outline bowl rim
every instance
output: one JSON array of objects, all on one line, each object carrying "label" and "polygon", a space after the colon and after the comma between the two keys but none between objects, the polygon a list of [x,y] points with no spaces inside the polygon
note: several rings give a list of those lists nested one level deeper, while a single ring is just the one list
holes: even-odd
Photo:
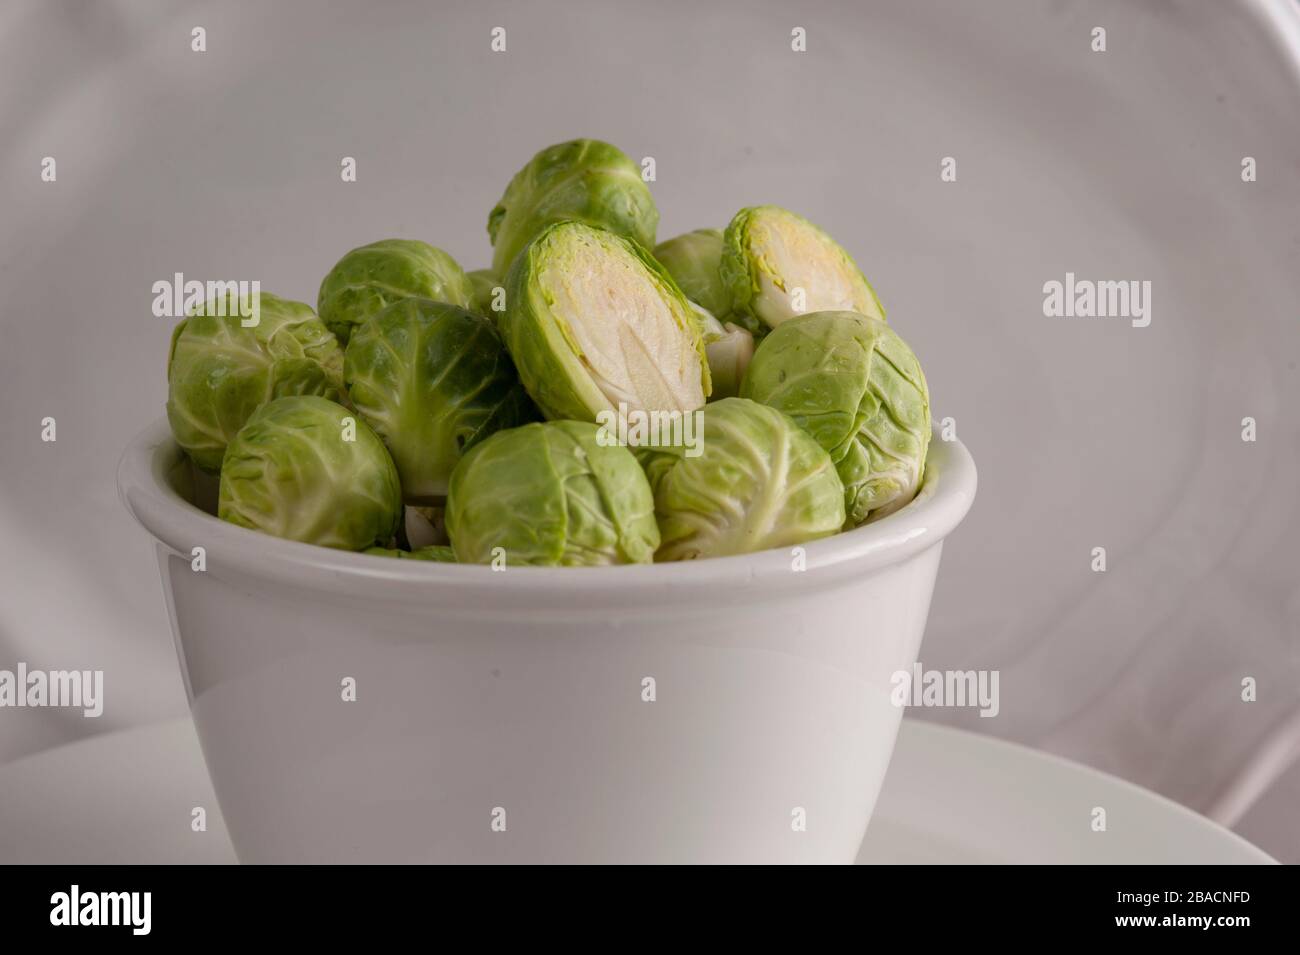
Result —
[{"label": "bowl rim", "polygon": [[250,577],[312,591],[328,591],[338,596],[428,603],[435,598],[445,604],[449,589],[454,590],[456,612],[472,604],[501,608],[503,599],[516,608],[541,606],[626,609],[630,602],[668,610],[674,601],[694,595],[708,596],[711,601],[754,600],[755,595],[817,590],[899,563],[941,542],[968,513],[975,495],[978,475],[971,455],[959,440],[942,441],[937,425],[933,430],[922,487],[911,503],[878,521],[803,545],[805,572],[794,572],[792,547],[695,561],[601,567],[507,567],[503,573],[488,566],[405,560],[334,549],[278,538],[220,520],[182,497],[172,486],[168,476],[184,458],[164,416],[140,432],[125,448],[116,471],[119,495],[127,510],[164,549],[190,561],[193,546],[205,547],[206,572],[221,576]]}]

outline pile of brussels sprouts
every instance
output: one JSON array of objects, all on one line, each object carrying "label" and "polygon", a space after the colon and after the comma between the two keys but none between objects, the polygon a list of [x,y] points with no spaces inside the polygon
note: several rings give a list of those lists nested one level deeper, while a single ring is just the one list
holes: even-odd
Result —
[{"label": "pile of brussels sprouts", "polygon": [[[706,558],[796,545],[872,521],[909,503],[922,481],[930,432],[929,393],[917,358],[887,324],[878,298],[848,253],[810,221],[774,205],[741,209],[724,230],[700,229],[655,245],[658,212],[637,164],[615,147],[590,139],[545,148],[514,176],[488,218],[493,267],[467,274],[448,254],[419,240],[387,239],[349,251],[322,280],[316,308],[263,293],[256,325],[240,318],[248,303],[210,302],[176,326],[168,362],[168,418],[176,441],[200,470],[219,475],[219,518],[287,539],[393,557],[503,565],[599,565]],[[648,440],[644,430],[610,428],[611,414],[626,425],[655,411],[666,422],[699,411],[696,443]]]}]

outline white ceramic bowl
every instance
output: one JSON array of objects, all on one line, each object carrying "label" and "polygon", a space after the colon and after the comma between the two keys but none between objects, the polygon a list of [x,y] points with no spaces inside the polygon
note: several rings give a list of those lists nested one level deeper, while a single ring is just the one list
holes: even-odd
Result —
[{"label": "white ceramic bowl", "polygon": [[[164,590],[192,712],[224,818],[243,862],[853,862],[889,762],[902,711],[890,703],[890,676],[916,660],[945,536],[963,519],[976,493],[976,468],[962,444],[933,440],[923,489],[912,504],[877,523],[806,545],[806,570],[797,573],[787,550],[651,567],[505,569],[394,560],[288,542],[222,522],[189,502],[189,466],[161,421],[128,446],[118,470],[120,494],[131,513],[156,538]],[[205,548],[206,570],[191,569],[194,547]],[[355,701],[343,701],[345,679],[355,679]]]}]

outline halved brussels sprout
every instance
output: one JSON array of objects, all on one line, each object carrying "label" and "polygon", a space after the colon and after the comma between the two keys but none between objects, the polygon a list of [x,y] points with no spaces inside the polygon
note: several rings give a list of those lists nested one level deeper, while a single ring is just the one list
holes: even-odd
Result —
[{"label": "halved brussels sprout", "polygon": [[490,320],[494,326],[498,324],[500,312],[492,309],[496,288],[500,287],[504,289],[503,283],[490,269],[473,270],[467,274],[472,290],[470,307],[472,311]]},{"label": "halved brussels sprout", "polygon": [[437,503],[445,496],[451,472],[464,453],[489,434],[539,418],[495,329],[484,319],[454,305],[417,298],[407,298],[388,306],[354,332],[345,353],[345,379],[352,404],[386,444],[398,469],[406,502],[421,504]]},{"label": "halved brussels sprout", "polygon": [[445,252],[422,241],[402,239],[387,239],[351,250],[334,266],[321,283],[318,298],[319,315],[345,347],[354,329],[387,306],[408,297],[419,297],[469,308],[473,291],[471,281],[452,257]]},{"label": "halved brussels sprout", "polygon": [[502,559],[506,565],[600,565],[650,562],[659,541],[650,488],[634,455],[626,447],[600,444],[597,425],[575,421],[556,421],[499,432],[472,449],[453,472],[446,516],[448,530],[458,562],[489,563]]},{"label": "halved brussels sprout", "polygon": [[725,321],[731,309],[730,291],[723,282],[720,269],[723,250],[723,232],[718,229],[698,229],[662,242],[654,248],[654,256],[665,268],[689,300],[695,302],[720,321]]},{"label": "halved brussels sprout", "polygon": [[499,326],[526,388],[547,418],[595,421],[599,412],[617,412],[621,402],[631,411],[691,411],[702,406],[711,388],[701,334],[692,307],[661,266],[639,245],[608,231],[571,221],[549,226],[518,256],[507,280],[507,303]]},{"label": "halved brussels sprout", "polygon": [[393,548],[373,547],[365,549],[364,553],[377,556],[384,556],[393,558],[455,563],[456,559],[451,547],[444,545],[431,545],[407,551]]},{"label": "halved brussels sprout", "polygon": [[699,318],[712,385],[711,402],[738,395],[742,379],[755,350],[754,336],[747,330],[731,322],[722,323],[705,309],[695,305],[696,314]]},{"label": "halved brussels sprout", "polygon": [[829,455],[787,416],[768,406],[740,398],[728,398],[708,405],[702,412],[704,428],[699,456],[690,457],[684,447],[645,449],[637,451],[653,490],[661,542],[654,559],[664,561],[724,556],[791,546],[837,533],[844,524],[844,491]]},{"label": "halved brussels sprout", "polygon": [[884,322],[849,312],[820,312],[787,321],[768,335],[757,349],[742,384],[741,395],[786,412],[831,454],[843,483],[849,526],[854,526],[898,510],[913,498],[921,483],[931,431],[928,389],[919,363],[910,348]]},{"label": "halved brussels sprout", "polygon": [[490,213],[487,227],[494,250],[492,271],[504,276],[518,254],[546,227],[559,221],[575,220],[606,229],[639,243],[647,250],[654,247],[659,214],[637,164],[615,146],[595,140],[580,139],[544,148],[512,178],[503,196]]},{"label": "halved brussels sprout", "polygon": [[343,394],[343,352],[337,341],[308,305],[262,292],[259,299],[257,325],[245,328],[240,312],[250,314],[252,303],[229,296],[222,302],[211,301],[198,313],[183,319],[174,330],[169,358],[167,416],[175,439],[201,469],[213,473],[219,470],[228,444],[256,409],[274,398],[289,395],[310,394],[338,400]]},{"label": "halved brussels sprout", "polygon": [[397,470],[382,443],[370,428],[343,406],[318,396],[276,398],[254,413],[229,445],[221,472],[218,516],[226,521],[288,539],[349,551],[391,543],[403,510]]},{"label": "halved brussels sprout", "polygon": [[[725,232],[721,268],[722,277],[729,290],[731,307],[738,313],[752,315],[772,329],[799,314],[830,310],[850,310],[884,321],[885,313],[870,285],[847,252],[820,228],[798,215],[776,206],[760,206],[743,209],[735,216]],[[797,290],[802,290],[802,304],[797,299]]]}]

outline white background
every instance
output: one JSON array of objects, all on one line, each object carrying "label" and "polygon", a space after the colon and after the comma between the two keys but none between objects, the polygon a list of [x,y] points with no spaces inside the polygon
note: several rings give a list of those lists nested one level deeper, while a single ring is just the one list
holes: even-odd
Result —
[{"label": "white background", "polygon": [[[125,441],[162,412],[170,321],[151,316],[152,283],[172,277],[260,279],[267,290],[314,304],[320,278],[348,248],[391,235],[425,239],[474,269],[490,262],[485,217],[514,171],[543,145],[586,134],[656,160],[662,236],[725,223],[740,206],[770,201],[805,213],[850,248],[926,369],[937,417],[952,416],[981,469],[979,500],[946,549],[922,657],[925,667],[1001,670],[1001,713],[992,720],[954,709],[916,714],[1047,748],[1121,775],[1230,822],[1261,791],[1235,828],[1281,859],[1300,862],[1300,544],[1300,434],[1300,82],[1293,7],[1253,2],[523,3],[110,3],[4,2],[0,15],[0,666],[103,668],[107,710],[99,721],[56,710],[0,710],[0,761],[74,738],[181,714],[185,706],[151,544],[117,502],[113,470]],[[1071,270],[1083,278],[1152,281],[1152,324],[1044,318],[1042,284]],[[507,27],[507,53],[489,51],[491,27]],[[341,157],[357,157],[358,182],[340,181]],[[1241,182],[1241,157],[1257,158],[1259,181]],[[42,417],[57,418],[58,442],[40,442]],[[957,158],[957,183],[939,181],[943,156]],[[1257,418],[1259,441],[1241,442],[1241,418]],[[208,52],[190,51],[192,27],[206,27]],[[792,27],[807,29],[808,52],[790,51]],[[42,157],[56,157],[58,182],[41,182]],[[1240,701],[1241,679],[1258,680],[1258,702]],[[1090,50],[1092,27],[1107,28],[1107,52]],[[1107,548],[1107,572],[1090,570],[1095,546]]]}]

